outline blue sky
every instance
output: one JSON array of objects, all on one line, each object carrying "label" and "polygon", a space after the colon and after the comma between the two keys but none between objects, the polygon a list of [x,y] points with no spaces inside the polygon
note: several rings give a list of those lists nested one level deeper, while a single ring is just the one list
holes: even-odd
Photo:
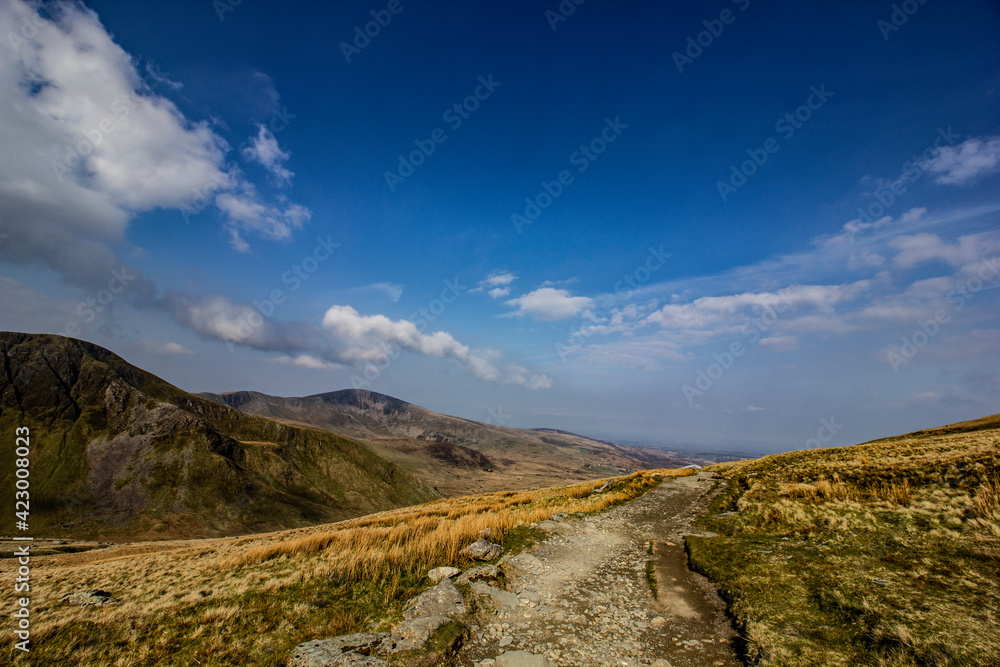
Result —
[{"label": "blue sky", "polygon": [[8,0],[0,12],[0,328],[72,335],[94,341],[189,391],[253,390],[297,396],[361,385],[443,412],[511,426],[550,426],[611,438],[717,448],[774,450],[843,444],[994,413],[1000,389],[998,296],[1000,236],[1000,8],[993,2],[600,2],[212,2],[208,1],[31,5]]}]

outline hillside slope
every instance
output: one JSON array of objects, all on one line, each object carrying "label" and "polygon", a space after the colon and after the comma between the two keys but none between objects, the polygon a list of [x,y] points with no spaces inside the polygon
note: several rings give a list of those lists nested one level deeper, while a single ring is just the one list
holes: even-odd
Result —
[{"label": "hillside slope", "polygon": [[1000,589],[996,584],[1000,559],[1000,414],[843,448],[800,451],[708,467],[728,479],[730,486],[700,525],[719,536],[711,538],[688,537],[692,565],[718,583],[747,642],[748,662],[765,665],[1000,665]]},{"label": "hillside slope", "polygon": [[[31,428],[31,535],[110,539],[216,535],[279,529],[332,521],[428,500],[438,496],[429,486],[355,442],[322,431],[292,427],[224,407],[185,392],[96,345],[60,336],[0,332],[3,369],[0,379],[0,432],[12,435],[17,427]],[[5,489],[13,489],[14,456],[0,457],[0,478]],[[0,530],[11,532],[11,516]]]},{"label": "hillside slope", "polygon": [[446,494],[490,491],[528,486],[545,486],[573,480],[589,479],[641,469],[680,466],[687,462],[672,453],[618,445],[552,429],[519,429],[494,425],[437,413],[393,397],[366,390],[353,389],[295,398],[278,397],[250,391],[199,395],[249,413],[296,424],[307,424],[362,441],[379,454],[427,480]]}]

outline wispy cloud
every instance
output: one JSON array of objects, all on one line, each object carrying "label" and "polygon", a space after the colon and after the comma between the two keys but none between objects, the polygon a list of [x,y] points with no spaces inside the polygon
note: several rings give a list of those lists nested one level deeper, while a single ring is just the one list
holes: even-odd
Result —
[{"label": "wispy cloud", "polygon": [[947,185],[965,185],[983,175],[1000,170],[1000,136],[971,138],[957,146],[940,148],[936,155],[924,164],[930,173],[937,175],[934,182]]},{"label": "wispy cloud", "polygon": [[274,134],[261,123],[258,127],[258,134],[252,138],[250,145],[243,149],[242,154],[245,159],[259,163],[267,169],[280,186],[289,184],[294,174],[283,165],[290,157],[290,153],[281,149]]},{"label": "wispy cloud", "polygon": [[144,349],[153,354],[162,355],[194,355],[196,352],[176,342],[161,342],[146,338],[139,339]]}]

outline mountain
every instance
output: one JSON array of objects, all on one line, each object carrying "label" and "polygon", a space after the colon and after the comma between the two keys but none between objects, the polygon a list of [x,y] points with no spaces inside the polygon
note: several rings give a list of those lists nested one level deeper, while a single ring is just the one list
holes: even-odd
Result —
[{"label": "mountain", "polygon": [[687,461],[668,452],[618,445],[555,429],[520,429],[494,425],[437,413],[399,399],[367,390],[350,389],[303,397],[283,398],[250,391],[198,395],[245,412],[296,425],[306,425],[327,430],[363,442],[377,453],[429,482],[446,495],[548,485],[611,475],[640,469],[681,466]]},{"label": "mountain", "polygon": [[275,530],[338,520],[438,498],[432,487],[354,441],[321,430],[291,426],[241,412],[185,392],[96,345],[62,336],[0,332],[3,369],[0,379],[0,429],[9,442],[9,456],[0,457],[0,477],[13,498],[15,467],[13,449],[15,428],[30,428],[30,534],[97,539],[128,539],[206,536]]}]

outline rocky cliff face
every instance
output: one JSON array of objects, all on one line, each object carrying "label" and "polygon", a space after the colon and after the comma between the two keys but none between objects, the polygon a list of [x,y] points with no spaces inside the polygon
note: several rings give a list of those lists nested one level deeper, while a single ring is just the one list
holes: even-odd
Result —
[{"label": "rocky cliff face", "polygon": [[[336,435],[291,427],[215,404],[181,390],[96,345],[59,336],[0,332],[0,431],[12,440],[15,427],[31,428],[31,535],[121,539],[203,536],[278,529],[340,519],[436,498],[430,487],[364,447]],[[14,459],[0,456],[0,476],[4,488],[13,489]]]}]

